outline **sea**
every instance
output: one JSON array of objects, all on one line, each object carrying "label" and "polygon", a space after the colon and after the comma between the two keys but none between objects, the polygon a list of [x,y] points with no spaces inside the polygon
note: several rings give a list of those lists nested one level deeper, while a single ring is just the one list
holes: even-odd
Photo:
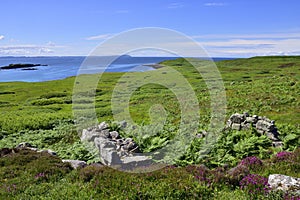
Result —
[{"label": "sea", "polygon": [[[82,56],[53,56],[49,57],[0,57],[0,67],[7,66],[11,64],[40,64],[41,66],[33,67],[37,70],[12,69],[6,70],[0,69],[0,82],[14,82],[18,81],[25,82],[39,82],[55,80],[63,79],[68,77],[75,76],[81,73],[85,73],[81,69],[86,57]],[[101,66],[91,66],[87,73],[112,72],[116,72],[145,71],[154,70],[154,68],[148,65],[156,64],[165,60],[169,60],[176,59],[176,57],[143,57],[121,56],[109,65],[107,67]],[[222,58],[211,58],[215,61],[226,60],[230,60],[235,58]]]}]

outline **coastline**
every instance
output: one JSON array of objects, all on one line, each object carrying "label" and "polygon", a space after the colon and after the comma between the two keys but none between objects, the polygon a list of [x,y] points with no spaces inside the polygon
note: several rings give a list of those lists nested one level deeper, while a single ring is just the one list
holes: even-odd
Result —
[{"label": "coastline", "polygon": [[164,66],[164,65],[157,63],[153,64],[143,64],[142,66],[150,67],[156,69],[163,68]]},{"label": "coastline", "polygon": [[[10,68],[14,67],[14,70],[0,70],[0,75],[2,78],[0,82],[42,82],[46,81],[59,80],[78,75],[78,70],[80,66],[83,61],[84,57],[67,57],[8,57],[0,58],[0,66],[9,66]],[[176,59],[177,58],[165,57],[129,57],[120,59],[113,63],[111,67],[105,70],[105,72],[120,73],[128,72],[132,72],[132,69],[138,66],[145,69],[143,69],[138,72],[153,70],[163,68],[164,66],[162,63],[163,61]],[[21,68],[18,66],[24,67],[28,67],[28,63],[39,63],[37,67],[33,68]],[[212,58],[216,62],[224,60],[231,60],[234,58]],[[96,68],[92,68],[86,74],[99,73]],[[12,63],[26,63],[24,64],[10,64]],[[38,66],[45,66],[41,68]]]}]

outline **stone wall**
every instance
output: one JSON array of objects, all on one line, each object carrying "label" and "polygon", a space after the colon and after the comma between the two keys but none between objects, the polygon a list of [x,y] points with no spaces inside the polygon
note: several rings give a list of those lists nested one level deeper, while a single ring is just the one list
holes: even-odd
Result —
[{"label": "stone wall", "polygon": [[83,130],[81,138],[82,141],[92,142],[99,151],[101,161],[104,165],[111,166],[125,170],[131,170],[136,167],[144,167],[148,166],[152,163],[151,159],[147,157],[140,154],[139,148],[132,138],[122,138],[118,132],[109,130],[108,123],[103,122],[96,126]]},{"label": "stone wall", "polygon": [[229,119],[226,124],[226,128],[229,128],[235,130],[246,130],[251,128],[251,125],[258,133],[265,134],[272,142],[273,146],[281,146],[283,145],[282,141],[278,138],[279,134],[277,129],[275,125],[275,121],[273,120],[268,119],[268,118],[256,115],[250,115],[246,113],[241,114],[238,113],[231,115]]}]

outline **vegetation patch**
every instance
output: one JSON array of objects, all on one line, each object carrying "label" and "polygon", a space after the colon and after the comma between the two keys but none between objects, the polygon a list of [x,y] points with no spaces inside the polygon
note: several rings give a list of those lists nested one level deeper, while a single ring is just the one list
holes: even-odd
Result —
[{"label": "vegetation patch", "polygon": [[[181,73],[194,90],[199,103],[200,120],[195,138],[181,158],[175,161],[172,166],[148,174],[130,174],[103,167],[89,166],[80,170],[71,170],[69,165],[62,163],[60,159],[79,159],[91,163],[99,161],[98,152],[89,150],[81,141],[74,123],[72,109],[79,109],[90,114],[93,108],[86,106],[95,103],[98,120],[112,122],[113,118],[110,105],[113,90],[124,73],[104,73],[95,91],[83,91],[72,108],[72,95],[75,78],[37,83],[24,83],[20,82],[0,83],[0,149],[0,199],[59,199],[65,195],[79,199],[252,199],[287,199],[298,198],[293,194],[270,191],[265,186],[265,179],[271,174],[282,174],[300,178],[300,128],[300,83],[300,56],[272,56],[230,60],[216,62],[226,88],[227,106],[227,118],[234,113],[247,112],[275,120],[279,139],[285,143],[283,147],[273,147],[268,138],[252,129],[240,131],[232,130],[224,130],[219,136],[215,144],[207,155],[201,157],[199,153],[205,138],[196,138],[197,134],[207,130],[211,115],[209,91],[201,75],[184,59],[171,60],[160,63],[164,67],[154,70],[137,74],[147,77],[169,75],[164,73],[166,65]],[[143,152],[151,152],[164,146],[176,135],[181,119],[180,108],[175,95],[167,88],[152,83],[136,89],[130,100],[129,110],[135,123],[144,127],[121,131],[122,136],[134,138]],[[151,124],[150,108],[158,103],[164,106],[167,118],[163,128],[157,130]],[[58,153],[58,157],[26,150],[22,151],[15,149],[16,145],[26,140],[40,149],[51,149]],[[111,125],[110,129],[119,130],[118,126]],[[81,75],[93,78],[97,75]],[[200,65],[208,62],[198,60]],[[122,115],[123,110],[117,111]]]}]

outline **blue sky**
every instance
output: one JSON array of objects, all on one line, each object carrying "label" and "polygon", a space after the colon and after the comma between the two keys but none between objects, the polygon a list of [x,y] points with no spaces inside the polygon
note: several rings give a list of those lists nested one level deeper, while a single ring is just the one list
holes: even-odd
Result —
[{"label": "blue sky", "polygon": [[172,29],[183,33],[191,37],[206,49],[210,56],[249,57],[259,55],[300,55],[300,0],[294,0],[188,0],[149,0],[81,0],[0,0],[0,56],[15,55],[33,56],[38,55],[87,55],[98,45],[106,39],[129,29],[147,27],[159,27]]}]

